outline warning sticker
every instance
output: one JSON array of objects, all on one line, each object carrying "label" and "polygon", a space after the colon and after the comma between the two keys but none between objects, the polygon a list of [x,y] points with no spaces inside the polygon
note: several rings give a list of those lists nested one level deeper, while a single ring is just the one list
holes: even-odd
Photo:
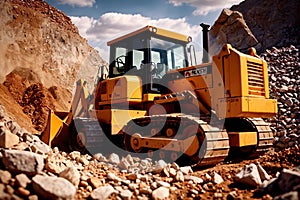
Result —
[{"label": "warning sticker", "polygon": [[187,78],[188,77],[199,76],[208,74],[208,72],[207,67],[203,67],[199,68],[190,70],[184,72],[184,76]]}]

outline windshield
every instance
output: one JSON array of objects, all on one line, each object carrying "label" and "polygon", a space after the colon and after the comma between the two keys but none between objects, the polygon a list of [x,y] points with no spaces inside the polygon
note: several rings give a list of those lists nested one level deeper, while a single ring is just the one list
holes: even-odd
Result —
[{"label": "windshield", "polygon": [[163,40],[156,38],[151,38],[150,44],[151,50],[151,54],[152,62],[165,64],[168,68],[169,70],[172,69],[176,69],[183,68],[187,66],[187,62],[186,55],[185,45],[172,42]]},{"label": "windshield", "polygon": [[111,64],[110,68],[111,72],[111,77],[119,76],[129,72],[133,74],[137,71],[135,70],[139,70],[145,65],[152,65],[153,68],[156,68],[158,78],[164,75],[170,70],[183,68],[188,66],[187,50],[186,43],[175,40],[170,39],[166,40],[164,37],[163,39],[153,36],[147,37],[137,37],[133,39],[123,41],[111,47]]}]

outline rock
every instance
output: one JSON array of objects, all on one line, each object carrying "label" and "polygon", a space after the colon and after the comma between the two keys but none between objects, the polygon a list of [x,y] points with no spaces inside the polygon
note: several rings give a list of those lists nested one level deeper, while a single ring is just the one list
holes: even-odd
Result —
[{"label": "rock", "polygon": [[189,166],[183,166],[185,167],[180,167],[180,171],[182,171],[184,175],[189,175],[187,174],[193,173],[193,171],[191,167]]},{"label": "rock", "polygon": [[156,189],[152,192],[152,198],[155,200],[161,200],[168,199],[170,195],[169,189],[165,187],[160,187]]},{"label": "rock", "polygon": [[82,156],[78,159],[79,163],[80,163],[84,166],[88,166],[89,164],[88,158],[87,160],[86,158]]},{"label": "rock", "polygon": [[163,181],[157,181],[158,186],[161,186],[166,188],[170,188],[172,186],[168,183]]},{"label": "rock", "polygon": [[130,163],[128,162],[126,158],[122,157],[122,158],[118,165],[120,168],[127,169],[130,167]]},{"label": "rock", "polygon": [[0,199],[4,199],[2,200],[8,199],[12,199],[12,196],[9,194],[0,192]]},{"label": "rock", "polygon": [[283,169],[278,178],[276,182],[273,182],[273,184],[278,184],[278,186],[281,194],[282,193],[286,193],[293,190],[293,188],[299,185],[300,185],[300,173],[298,172],[286,169]]},{"label": "rock", "polygon": [[205,189],[207,191],[214,191],[215,189],[214,184],[211,182],[209,182],[203,185],[203,189]]},{"label": "rock", "polygon": [[25,188],[27,187],[27,184],[31,183],[31,180],[25,175],[27,174],[19,174],[15,176],[17,186]]},{"label": "rock", "polygon": [[81,153],[78,151],[73,151],[69,153],[69,157],[74,160],[79,159],[81,157]]},{"label": "rock", "polygon": [[128,186],[129,189],[133,191],[137,189],[138,187],[138,185],[134,183],[130,183]]},{"label": "rock", "polygon": [[131,165],[135,164],[134,163],[134,160],[130,154],[128,154],[125,158],[127,162]]},{"label": "rock", "polygon": [[102,186],[92,191],[91,195],[90,193],[90,198],[94,200],[101,200],[108,199],[109,196],[114,193],[119,193],[110,185],[105,185],[107,186]]},{"label": "rock", "polygon": [[255,187],[259,186],[262,182],[256,165],[252,163],[253,164],[247,165],[245,165],[243,169],[238,173],[235,175],[234,180],[235,182],[243,184],[250,187]]},{"label": "rock", "polygon": [[108,172],[107,174],[107,178],[110,180],[117,182],[120,182],[122,179],[113,173],[112,172]]},{"label": "rock", "polygon": [[150,187],[140,187],[139,192],[141,194],[143,194],[148,195],[152,193],[152,191]]},{"label": "rock", "polygon": [[270,180],[271,178],[268,174],[263,168],[260,164],[261,163],[257,163],[257,168],[262,182],[266,180]]},{"label": "rock", "polygon": [[218,55],[223,45],[227,43],[232,45],[234,48],[241,49],[247,49],[254,46],[258,44],[257,40],[251,31],[248,27],[241,13],[237,11],[232,11],[228,9],[223,9],[223,10],[219,17],[211,28],[209,32],[209,42],[210,46],[209,53],[212,55]]},{"label": "rock", "polygon": [[16,192],[22,196],[24,197],[28,197],[30,195],[30,191],[22,187],[19,187]]},{"label": "rock", "polygon": [[297,191],[292,191],[285,193],[286,194],[279,195],[273,198],[275,200],[299,200],[299,192]]},{"label": "rock", "polygon": [[237,192],[236,191],[232,191],[229,193],[228,194],[226,198],[228,200],[237,200],[238,198]]},{"label": "rock", "polygon": [[75,186],[65,179],[60,177],[50,177],[39,175],[37,175],[33,177],[32,182],[32,186],[37,195],[42,199],[44,198],[51,199],[56,199],[71,200],[75,198],[76,190]]},{"label": "rock", "polygon": [[93,157],[99,161],[102,162],[107,162],[108,161],[107,158],[100,153],[96,153],[98,154],[94,154]]},{"label": "rock", "polygon": [[0,179],[2,183],[7,184],[8,184],[12,177],[10,172],[8,171],[0,170]]},{"label": "rock", "polygon": [[49,160],[47,160],[45,167],[47,170],[48,171],[52,173],[58,174],[64,170],[65,168],[66,170],[66,166],[65,165],[61,163],[49,162]]},{"label": "rock", "polygon": [[133,173],[131,173],[126,176],[126,177],[128,180],[135,181],[137,178],[137,174]]},{"label": "rock", "polygon": [[46,154],[50,152],[51,150],[51,148],[47,145],[41,141],[36,141],[32,143],[30,149],[31,147],[32,152],[34,152],[40,154]]},{"label": "rock", "polygon": [[152,182],[150,186],[151,189],[153,190],[158,188],[158,186],[157,182]]},{"label": "rock", "polygon": [[16,135],[12,133],[7,129],[5,128],[1,128],[0,131],[0,148],[8,148],[13,147],[13,146],[18,144],[19,142],[19,137]]},{"label": "rock", "polygon": [[215,184],[219,184],[225,181],[223,179],[218,173],[214,172],[213,181]]},{"label": "rock", "polygon": [[7,193],[12,195],[15,191],[13,187],[10,185],[6,185],[6,191]]},{"label": "rock", "polygon": [[113,153],[111,154],[110,154],[108,158],[108,162],[118,165],[119,165],[120,161],[119,156],[117,154]]},{"label": "rock", "polygon": [[169,169],[169,173],[171,177],[175,177],[177,173],[175,169],[171,167]]},{"label": "rock", "polygon": [[[5,192],[5,185],[0,183],[0,199],[4,199],[3,200],[7,199],[11,199],[11,195]],[[0,115],[1,113],[1,106],[0,108]]]},{"label": "rock", "polygon": [[161,173],[161,172],[167,165],[167,164],[164,160],[161,160],[157,161],[153,167],[153,172],[156,173]]},{"label": "rock", "polygon": [[168,167],[164,167],[162,170],[161,174],[164,175],[162,176],[170,177],[170,175]]},{"label": "rock", "polygon": [[88,187],[89,185],[90,184],[86,181],[81,180],[79,184],[80,187]]},{"label": "rock", "polygon": [[38,200],[38,196],[36,195],[30,195],[28,198],[28,200]]},{"label": "rock", "polygon": [[190,180],[194,182],[196,184],[202,184],[204,182],[202,178],[194,176],[190,175],[192,176],[188,175],[186,175],[184,176],[185,180],[189,181]]},{"label": "rock", "polygon": [[65,179],[69,181],[76,187],[78,187],[80,180],[80,174],[78,170],[77,171],[76,167],[72,166],[67,168],[61,172],[60,171],[59,177],[65,178]]},{"label": "rock", "polygon": [[212,178],[207,172],[204,176],[204,182],[209,182],[213,179]]},{"label": "rock", "polygon": [[171,165],[171,167],[175,169],[177,171],[181,170],[180,169],[179,165],[177,163],[173,162]]},{"label": "rock", "polygon": [[131,191],[127,190],[122,190],[120,193],[121,198],[124,200],[130,200],[132,198],[133,194]]},{"label": "rock", "polygon": [[223,195],[222,193],[214,193],[214,199],[222,199]]},{"label": "rock", "polygon": [[177,171],[175,178],[175,180],[179,182],[183,182],[184,181],[184,177],[183,172],[179,171]]},{"label": "rock", "polygon": [[27,175],[34,175],[42,171],[44,167],[44,159],[41,155],[34,153],[25,151],[13,150],[5,150],[3,153],[3,157],[2,159],[3,163],[7,170],[11,172],[18,173],[24,173]]},{"label": "rock", "polygon": [[91,177],[88,179],[88,183],[94,188],[97,188],[103,185],[104,185],[105,181],[104,179],[100,179],[96,177]]}]

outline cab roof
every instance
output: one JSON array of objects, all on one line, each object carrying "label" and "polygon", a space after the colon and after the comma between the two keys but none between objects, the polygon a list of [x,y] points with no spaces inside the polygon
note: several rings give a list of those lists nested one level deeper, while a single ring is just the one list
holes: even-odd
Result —
[{"label": "cab roof", "polygon": [[181,41],[186,43],[191,42],[192,38],[189,36],[188,36],[178,33],[164,29],[153,26],[147,25],[147,26],[132,32],[124,35],[115,39],[112,40],[106,43],[108,44],[106,45],[110,46],[114,44],[124,40],[131,37],[135,36],[142,33],[151,33],[151,34],[160,36],[168,38],[175,40]]}]

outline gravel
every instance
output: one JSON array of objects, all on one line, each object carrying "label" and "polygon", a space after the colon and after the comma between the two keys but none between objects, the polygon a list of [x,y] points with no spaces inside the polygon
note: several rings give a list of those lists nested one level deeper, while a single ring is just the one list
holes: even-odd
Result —
[{"label": "gravel", "polygon": [[278,100],[278,115],[272,119],[266,120],[271,123],[271,127],[274,133],[274,147],[278,150],[294,146],[299,145],[300,141],[300,72],[300,57],[299,50],[295,46],[291,46],[278,49],[274,47],[261,55],[268,63],[269,67],[269,77],[270,97]]}]

